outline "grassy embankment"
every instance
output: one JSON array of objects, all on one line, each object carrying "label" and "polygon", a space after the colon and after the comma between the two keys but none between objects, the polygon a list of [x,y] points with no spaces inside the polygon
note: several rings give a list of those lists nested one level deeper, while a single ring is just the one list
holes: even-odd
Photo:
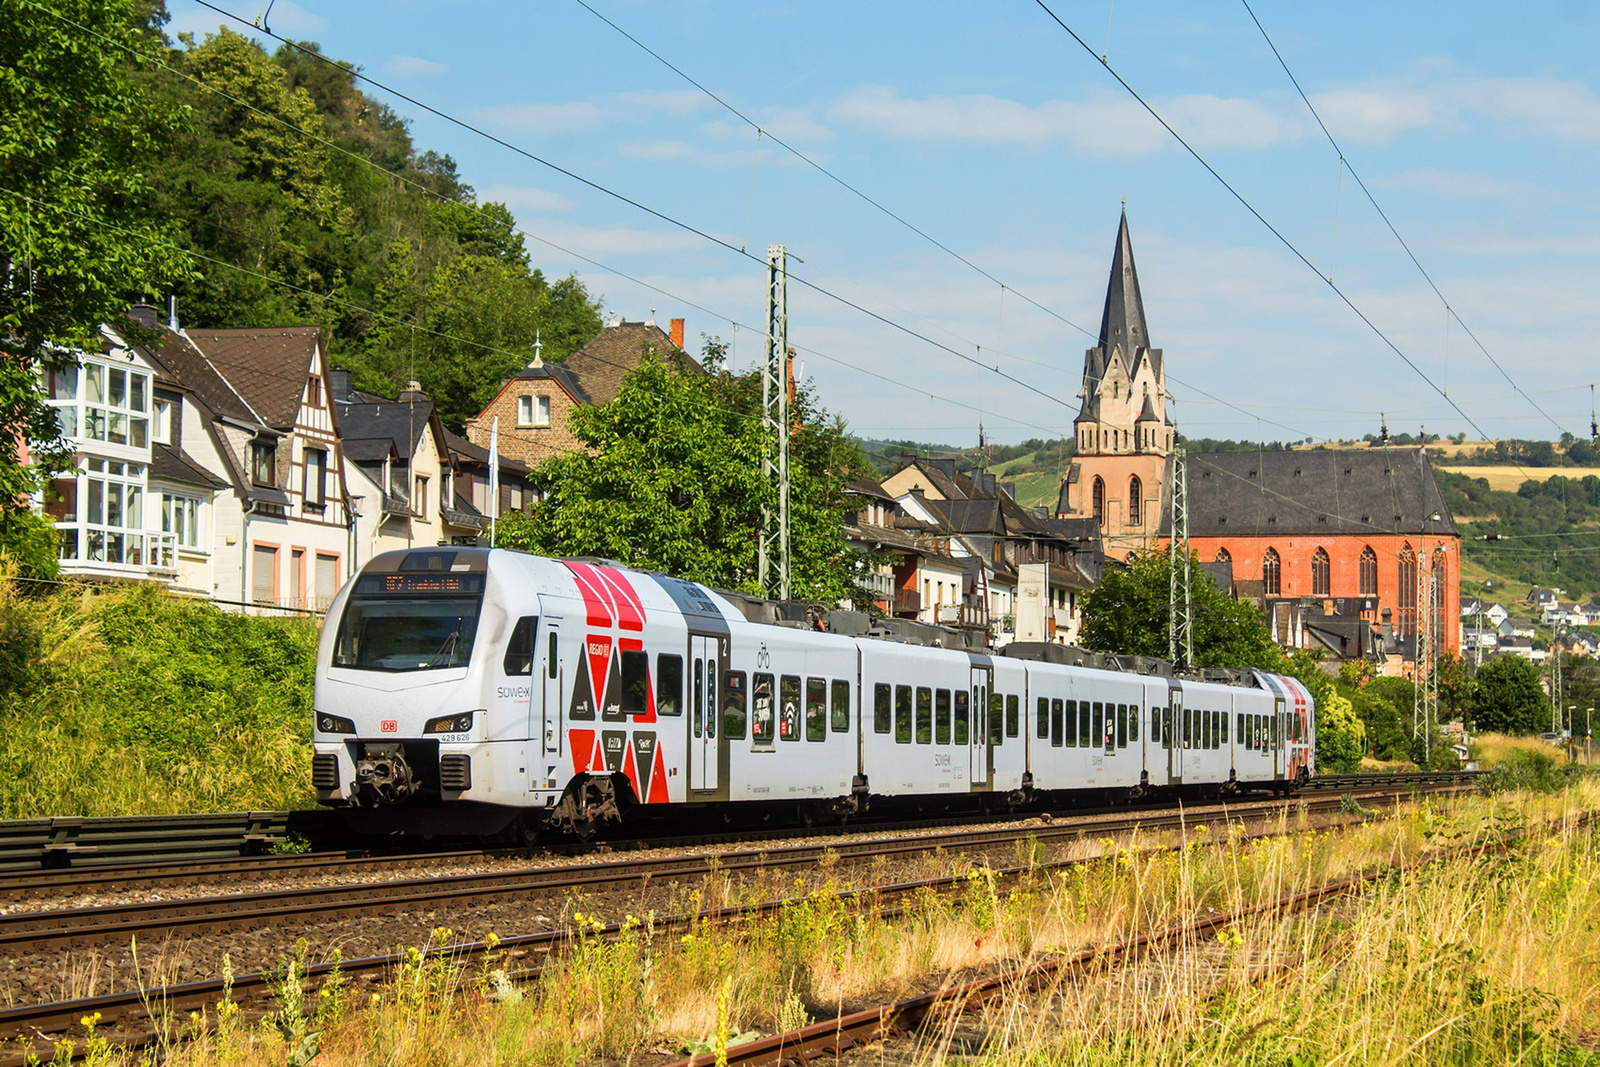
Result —
[{"label": "grassy embankment", "polygon": [[[1267,913],[1149,962],[1082,975],[1056,995],[1020,994],[991,1006],[953,1049],[947,1035],[925,1034],[895,1062],[1068,1063],[1312,1064],[1317,1062],[1592,1064],[1600,1028],[1600,959],[1592,949],[1600,912],[1600,834],[1572,817],[1600,809],[1600,783],[1588,778],[1553,794],[1521,792],[1418,807],[1347,829],[1309,830],[1251,843],[1232,835],[1213,847],[1198,831],[1146,851],[1101,842],[1104,854],[1089,866],[1001,886],[983,868],[968,871],[962,900],[925,895],[897,920],[878,919],[866,901],[846,902],[825,886],[763,922],[666,934],[647,915],[617,942],[587,936],[531,983],[513,986],[497,960],[467,967],[415,954],[380,994],[356,1002],[336,983],[317,996],[318,1012],[300,1028],[286,1027],[296,1049],[316,1030],[323,1065],[649,1063],[687,1051],[823,1019],[1057,952],[1115,941],[1192,916],[1234,911],[1375,867],[1400,866],[1434,851],[1531,830],[1506,853],[1443,859],[1293,917]],[[273,1020],[247,1026],[223,1007],[223,1031],[174,1048],[165,1063],[201,1067],[282,1063],[289,1051]],[[739,894],[713,890],[702,904],[737,903]],[[571,899],[561,917],[570,922],[587,909],[583,899]]]},{"label": "grassy embankment", "polygon": [[22,583],[0,579],[0,819],[66,815],[119,815],[308,807],[312,687],[317,626],[308,620],[250,618],[139,586],[112,590],[66,585],[39,596],[22,589]]}]

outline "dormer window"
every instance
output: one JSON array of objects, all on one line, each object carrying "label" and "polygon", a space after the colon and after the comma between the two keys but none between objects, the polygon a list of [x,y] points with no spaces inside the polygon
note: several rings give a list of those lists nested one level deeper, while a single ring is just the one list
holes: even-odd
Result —
[{"label": "dormer window", "polygon": [[276,449],[275,442],[268,440],[256,440],[250,444],[250,467],[252,483],[262,486],[272,486],[276,484]]}]

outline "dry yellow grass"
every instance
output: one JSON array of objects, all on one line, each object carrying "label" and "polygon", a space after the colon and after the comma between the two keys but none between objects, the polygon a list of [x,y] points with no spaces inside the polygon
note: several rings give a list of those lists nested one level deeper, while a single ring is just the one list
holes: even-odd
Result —
[{"label": "dry yellow grass", "polygon": [[1499,491],[1516,492],[1525,481],[1532,480],[1541,482],[1558,475],[1573,479],[1580,479],[1589,475],[1600,475],[1600,468],[1553,467],[1537,468],[1528,467],[1522,468],[1507,466],[1442,466],[1438,469],[1473,478],[1487,480],[1491,489]]},{"label": "dry yellow grass", "polygon": [[[1462,859],[1430,866],[1304,917],[1262,916],[1239,924],[1213,943],[1192,944],[1147,964],[1106,970],[1047,996],[1016,997],[961,1027],[980,1027],[979,1043],[964,1050],[996,1064],[1183,1062],[1289,1064],[1364,1061],[1505,1063],[1507,1032],[1538,1055],[1517,1062],[1588,1062],[1557,1055],[1600,1032],[1600,980],[1591,932],[1600,920],[1600,853],[1593,835],[1572,830],[1577,812],[1600,810],[1600,783],[1585,782],[1562,793],[1469,798],[1449,807],[1432,803],[1346,830],[1306,830],[1250,843],[1230,834],[1215,848],[1200,831],[1143,852],[1103,842],[1106,854],[1090,865],[1005,886],[981,868],[967,872],[962,900],[926,895],[896,922],[876,919],[869,903],[846,900],[824,886],[759,924],[702,927],[669,937],[646,916],[618,941],[585,938],[537,980],[516,988],[498,971],[514,961],[497,959],[467,967],[415,956],[379,995],[357,1001],[337,992],[318,998],[319,1066],[622,1063],[714,1045],[717,1033],[768,1032],[923,990],[968,970],[992,971],[1052,953],[1115,941],[1184,919],[1266,902],[1382,864],[1404,864],[1428,851],[1531,825],[1543,827],[1509,858]],[[293,1051],[270,1021],[251,1027],[232,1015],[224,1029],[171,1049],[164,1062],[180,1067],[294,1063]],[[916,1058],[931,1065],[949,1062],[953,1029],[925,1034]],[[138,1062],[102,1048],[97,1064]]]}]

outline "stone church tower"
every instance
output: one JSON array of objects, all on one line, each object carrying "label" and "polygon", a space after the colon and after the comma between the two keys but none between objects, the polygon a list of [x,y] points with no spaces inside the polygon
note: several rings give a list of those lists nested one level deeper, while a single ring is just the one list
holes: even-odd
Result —
[{"label": "stone church tower", "polygon": [[1097,519],[1106,553],[1119,558],[1154,547],[1163,510],[1175,430],[1166,413],[1167,393],[1163,350],[1151,347],[1124,208],[1118,232],[1097,346],[1086,351],[1080,413],[1075,420],[1076,454],[1064,475],[1057,507],[1057,517]]}]

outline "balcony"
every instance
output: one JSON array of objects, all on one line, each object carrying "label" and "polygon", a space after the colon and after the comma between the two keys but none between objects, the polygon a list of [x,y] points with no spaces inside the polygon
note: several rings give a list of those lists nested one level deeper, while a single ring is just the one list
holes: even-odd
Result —
[{"label": "balcony", "polygon": [[902,589],[895,592],[893,600],[893,614],[902,617],[915,617],[921,613],[921,596],[919,591],[912,589]]}]

